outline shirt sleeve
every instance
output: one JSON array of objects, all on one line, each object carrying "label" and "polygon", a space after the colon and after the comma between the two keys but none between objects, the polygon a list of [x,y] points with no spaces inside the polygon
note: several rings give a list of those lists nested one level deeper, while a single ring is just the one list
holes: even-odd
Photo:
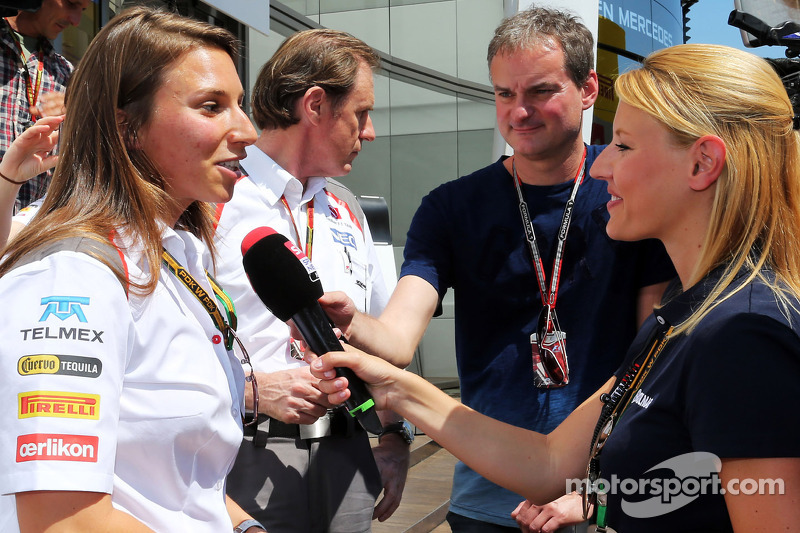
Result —
[{"label": "shirt sleeve", "polygon": [[112,492],[120,395],[133,335],[132,321],[124,289],[109,268],[84,253],[60,252],[16,269],[0,279],[0,300],[10,304],[0,327],[4,341],[0,349],[0,360],[4,366],[0,376],[0,405],[4,406],[0,420],[0,494],[39,490]]},{"label": "shirt sleeve", "polygon": [[422,278],[433,286],[437,291],[441,300],[451,284],[450,274],[452,259],[448,251],[451,248],[447,231],[450,226],[447,220],[443,189],[439,187],[424,197],[412,220],[407,236],[404,252],[404,261],[401,269],[400,276],[412,275]]},{"label": "shirt sleeve", "polygon": [[800,340],[792,329],[776,320],[763,315],[742,313],[729,318],[722,323],[696,330],[690,334],[693,339],[692,357],[685,385],[684,395],[686,424],[692,437],[694,449],[705,450],[722,457],[800,457],[800,412],[797,408],[797,388],[800,381]]}]

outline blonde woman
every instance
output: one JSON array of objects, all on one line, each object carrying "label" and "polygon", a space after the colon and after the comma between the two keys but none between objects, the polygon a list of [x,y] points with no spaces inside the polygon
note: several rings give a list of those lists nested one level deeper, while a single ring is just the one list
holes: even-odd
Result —
[{"label": "blonde woman", "polygon": [[536,434],[484,417],[444,395],[423,380],[361,353],[329,354],[311,364],[333,402],[347,397],[344,379],[333,376],[333,366],[349,366],[370,383],[378,407],[397,410],[481,474],[535,502],[547,502],[576,486],[568,480],[589,479],[586,503],[600,526],[622,532],[720,531],[753,532],[799,531],[800,525],[800,414],[795,396],[800,378],[800,135],[793,109],[779,78],[763,59],[724,46],[683,45],[654,52],[639,69],[620,75],[615,87],[620,100],[611,144],[594,163],[590,175],[607,182],[610,193],[608,235],[619,240],[657,238],[663,242],[679,274],[663,305],[644,323],[618,373],[549,435]]}]

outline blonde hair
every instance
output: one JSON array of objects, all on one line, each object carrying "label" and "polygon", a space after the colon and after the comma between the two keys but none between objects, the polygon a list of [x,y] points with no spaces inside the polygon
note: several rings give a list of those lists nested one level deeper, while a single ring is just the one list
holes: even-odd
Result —
[{"label": "blonde hair", "polygon": [[[145,7],[134,7],[115,16],[94,38],[71,78],[66,94],[67,115],[61,129],[61,141],[59,161],[43,205],[33,220],[7,248],[5,260],[0,265],[0,276],[11,270],[22,257],[49,243],[81,235],[107,244],[111,235],[120,228],[142,241],[149,267],[149,277],[147,283],[131,285],[147,294],[153,290],[158,280],[162,250],[160,221],[175,201],[164,191],[165,184],[157,168],[142,150],[137,149],[137,132],[149,121],[154,95],[162,84],[165,71],[187,52],[200,46],[224,50],[235,63],[238,56],[239,42],[227,30],[168,12]],[[213,208],[204,202],[194,202],[181,215],[175,227],[191,232],[203,240],[213,252]],[[123,285],[128,283],[125,272],[101,256],[96,257],[112,269]]]},{"label": "blonde hair", "polygon": [[[793,128],[794,111],[783,84],[768,62],[751,54],[724,46],[686,44],[659,50],[648,57],[641,68],[622,74],[614,87],[622,101],[649,114],[670,130],[678,146],[688,146],[703,135],[716,135],[724,141],[727,153],[724,169],[718,180],[708,229],[691,284],[698,282],[714,268],[724,267],[723,275],[701,306],[676,330],[676,334],[691,331],[710,310],[757,277],[769,285],[782,305],[793,307],[791,300],[800,296],[800,177],[797,170],[800,157],[800,138]],[[748,275],[722,299],[721,294],[728,289],[743,269]],[[762,274],[763,268],[772,271],[775,279],[769,279]]]}]

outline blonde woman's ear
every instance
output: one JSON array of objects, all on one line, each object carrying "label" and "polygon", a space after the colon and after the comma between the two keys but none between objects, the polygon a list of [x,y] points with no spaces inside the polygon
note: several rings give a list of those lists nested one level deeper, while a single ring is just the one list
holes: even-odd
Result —
[{"label": "blonde woman's ear", "polygon": [[693,170],[690,177],[689,182],[690,187],[696,191],[701,191],[706,189],[713,185],[722,173],[725,165],[726,157],[726,149],[724,141],[719,137],[712,135],[708,135],[702,137],[695,142],[690,149],[693,166]]}]

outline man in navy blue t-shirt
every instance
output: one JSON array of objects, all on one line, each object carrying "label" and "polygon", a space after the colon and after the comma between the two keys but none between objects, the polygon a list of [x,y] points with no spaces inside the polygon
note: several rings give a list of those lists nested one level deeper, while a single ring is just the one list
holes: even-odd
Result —
[{"label": "man in navy blue t-shirt", "polygon": [[[590,31],[571,14],[535,7],[505,20],[496,31],[488,52],[499,131],[515,152],[472,174],[440,186],[424,198],[410,226],[399,283],[379,320],[353,313],[339,301],[327,309],[352,344],[375,354],[404,352],[410,358],[448,287],[455,291],[456,354],[463,402],[488,416],[543,433],[551,431],[617,369],[641,321],[653,310],[674,270],[660,242],[633,243],[613,242],[606,234],[608,192],[604,182],[589,179],[588,169],[603,147],[583,145],[582,113],[593,105],[598,93],[598,79],[593,67],[593,39]],[[580,496],[572,493],[543,507],[532,505],[459,463],[456,468],[448,522],[454,532],[519,531],[519,523],[539,532],[545,524],[549,530],[583,521]],[[523,219],[521,208],[531,215]]]}]

